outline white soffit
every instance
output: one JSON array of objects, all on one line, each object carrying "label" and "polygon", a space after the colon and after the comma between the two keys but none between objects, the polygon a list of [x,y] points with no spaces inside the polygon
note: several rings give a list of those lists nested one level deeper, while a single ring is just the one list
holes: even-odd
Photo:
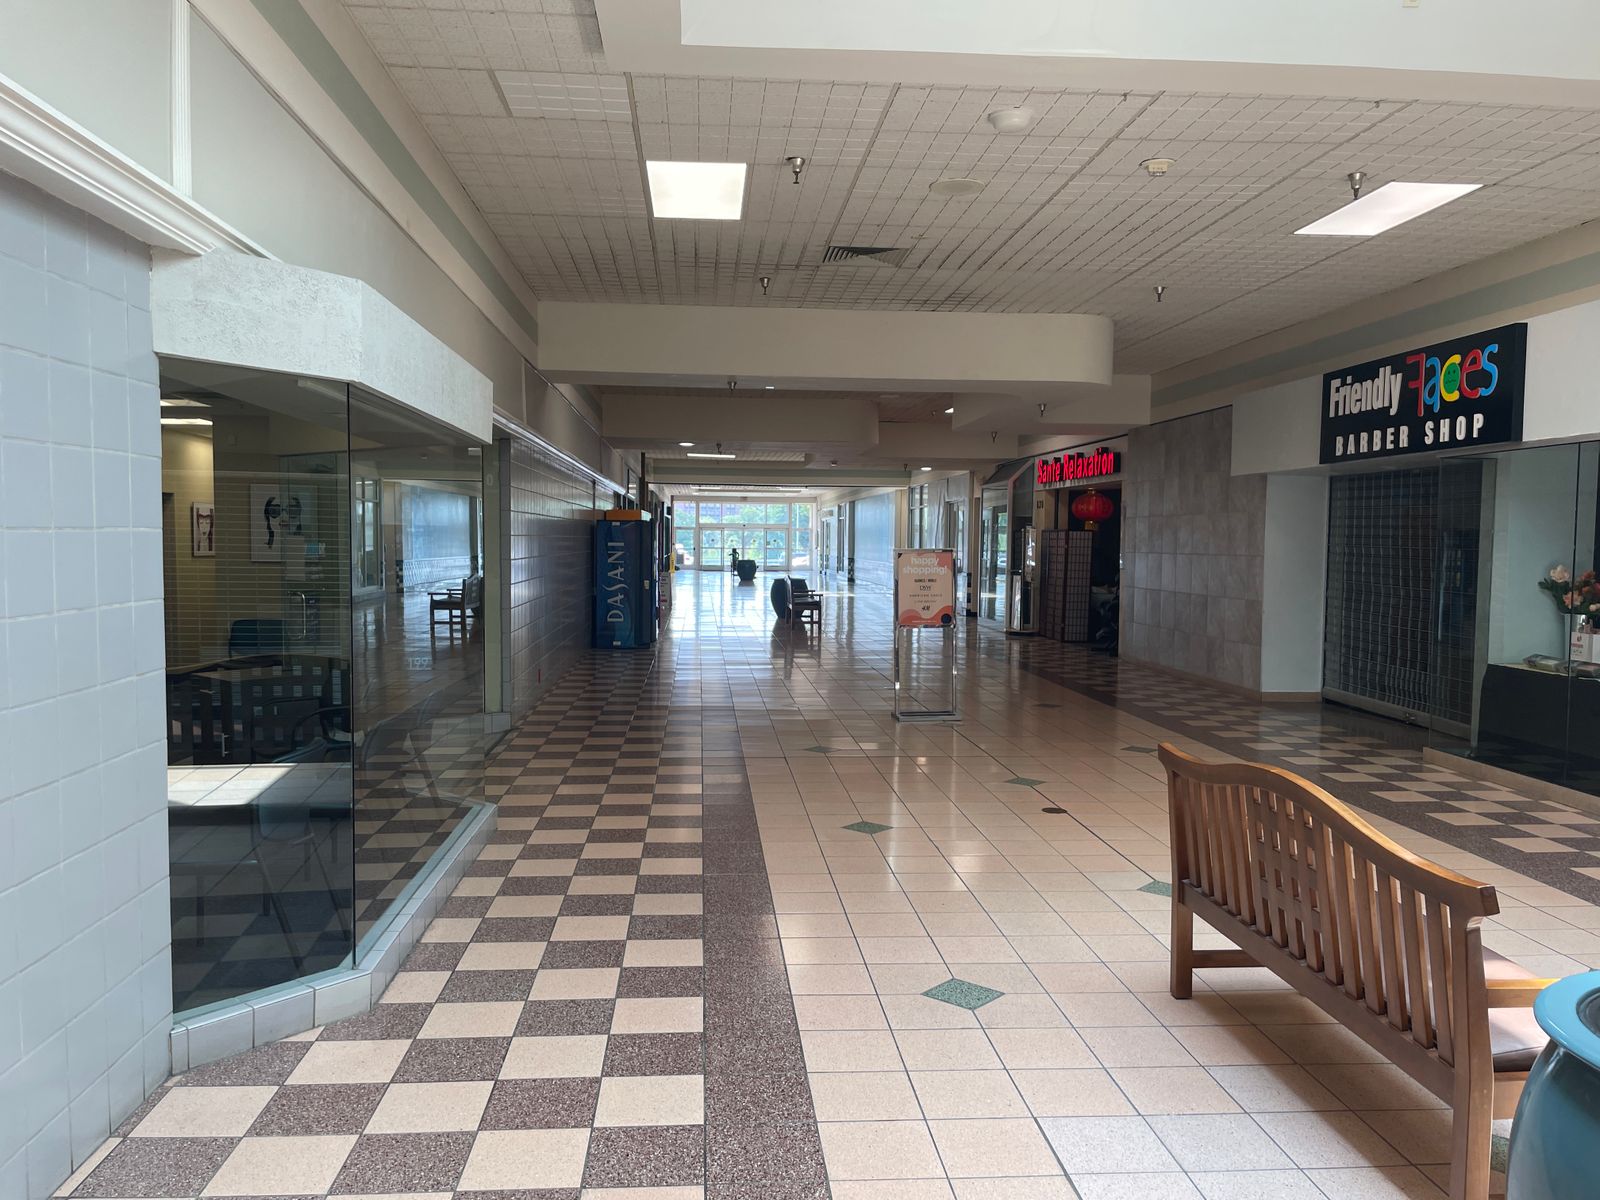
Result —
[{"label": "white soffit", "polygon": [[[1407,72],[1448,70],[1464,74],[1547,76],[1579,80],[1600,79],[1600,60],[1593,55],[1593,40],[1600,35],[1600,15],[1587,0],[1551,0],[1541,6],[1540,23],[1506,21],[1504,0],[1452,0],[1447,4],[1352,0],[1336,5],[1274,6],[1275,20],[1261,20],[1262,0],[1212,0],[1200,7],[1187,0],[1147,0],[1118,4],[1064,4],[1059,0],[1009,0],[1003,12],[965,0],[887,0],[865,5],[856,0],[812,0],[804,5],[749,4],[747,0],[679,0],[682,41],[690,45],[809,50],[838,49],[1012,57],[1106,58],[1372,68]],[[612,0],[598,0],[602,20]],[[1419,41],[1429,46],[1425,57],[1418,54]]]},{"label": "white soffit", "polygon": [[154,349],[162,355],[354,383],[487,444],[493,437],[493,385],[488,377],[369,286],[355,279],[219,249],[198,258],[159,253],[154,256],[151,295]]}]

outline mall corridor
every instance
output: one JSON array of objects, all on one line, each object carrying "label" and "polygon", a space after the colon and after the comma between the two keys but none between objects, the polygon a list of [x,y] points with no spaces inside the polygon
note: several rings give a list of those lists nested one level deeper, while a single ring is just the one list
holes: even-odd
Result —
[{"label": "mall corridor", "polygon": [[1600,1145],[1600,425],[1593,380],[1600,291],[1600,3],[1554,0],[1528,21],[1495,0],[1012,0],[999,4],[745,0],[0,0],[0,1200],[1499,1200],[1596,1200]]},{"label": "mall corridor", "polygon": [[1426,766],[1400,726],[1321,705],[1263,707],[1056,643],[1009,640],[989,622],[968,621],[959,637],[963,715],[957,724],[900,725],[889,718],[889,595],[830,590],[819,633],[775,623],[764,592],[719,572],[676,575],[667,632],[656,650],[585,657],[507,737],[486,770],[499,825],[376,1009],[178,1076],[131,1116],[62,1193],[78,1197],[464,1195],[559,1200],[1108,1200],[1415,1200],[1443,1195],[1449,1110],[1264,970],[1203,971],[1193,1001],[1167,995],[1168,858],[1165,783],[1152,751],[1157,742],[1288,763],[1350,801],[1410,849],[1496,885],[1504,908],[1485,941],[1543,975],[1600,964],[1593,879],[1529,851],[1536,826],[1564,838],[1600,823]]}]

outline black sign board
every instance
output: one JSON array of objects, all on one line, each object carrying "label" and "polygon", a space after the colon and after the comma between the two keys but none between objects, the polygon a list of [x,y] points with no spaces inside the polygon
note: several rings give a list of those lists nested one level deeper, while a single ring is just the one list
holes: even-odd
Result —
[{"label": "black sign board", "polygon": [[1527,325],[1515,324],[1397,354],[1323,376],[1320,463],[1330,464],[1520,441],[1522,436]]}]

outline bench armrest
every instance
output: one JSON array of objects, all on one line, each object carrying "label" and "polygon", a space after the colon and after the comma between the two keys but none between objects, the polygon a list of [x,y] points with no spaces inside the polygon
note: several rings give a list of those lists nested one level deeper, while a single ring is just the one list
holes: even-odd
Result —
[{"label": "bench armrest", "polygon": [[1488,1008],[1530,1007],[1540,992],[1558,980],[1546,978],[1542,979],[1504,979],[1486,980]]}]

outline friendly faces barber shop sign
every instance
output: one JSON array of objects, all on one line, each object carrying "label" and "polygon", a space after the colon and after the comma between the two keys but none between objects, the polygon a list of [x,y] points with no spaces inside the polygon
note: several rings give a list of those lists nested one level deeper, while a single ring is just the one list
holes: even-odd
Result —
[{"label": "friendly faces barber shop sign", "polygon": [[1376,360],[1323,376],[1320,462],[1326,464],[1477,447],[1522,440],[1526,324],[1515,324]]}]

